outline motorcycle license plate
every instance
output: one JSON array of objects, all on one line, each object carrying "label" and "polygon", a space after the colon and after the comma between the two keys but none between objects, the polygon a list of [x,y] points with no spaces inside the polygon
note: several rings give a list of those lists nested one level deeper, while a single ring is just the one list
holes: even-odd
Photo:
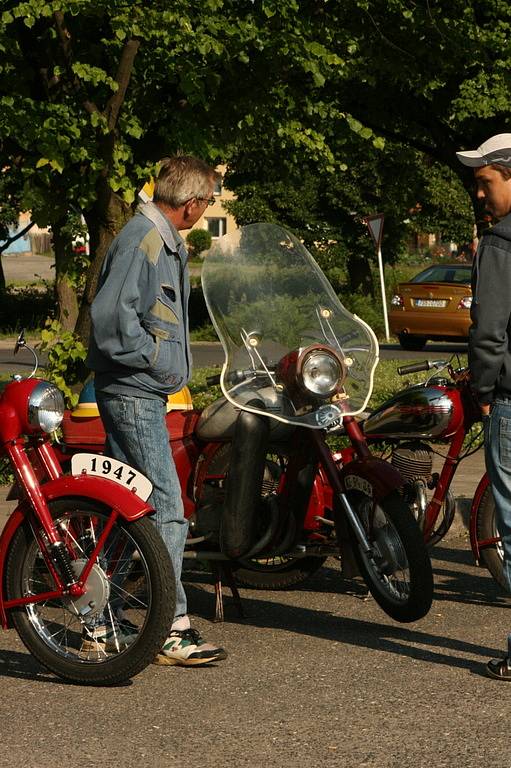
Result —
[{"label": "motorcycle license plate", "polygon": [[137,471],[130,466],[120,461],[100,455],[89,453],[80,453],[72,456],[71,463],[71,471],[73,475],[77,475],[88,474],[106,478],[115,482],[134,492],[139,497],[144,501],[147,500],[152,491],[152,483],[141,473]]}]

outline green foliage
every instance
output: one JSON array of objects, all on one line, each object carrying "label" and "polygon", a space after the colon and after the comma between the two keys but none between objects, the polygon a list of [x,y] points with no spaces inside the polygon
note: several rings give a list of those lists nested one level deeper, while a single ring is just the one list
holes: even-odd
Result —
[{"label": "green foliage", "polygon": [[28,332],[39,331],[44,325],[46,318],[54,311],[54,297],[53,290],[47,286],[34,285],[22,287],[7,286],[0,303],[0,328],[3,333],[15,335],[23,328]]},{"label": "green foliage", "polygon": [[73,333],[63,330],[62,326],[55,320],[49,320],[41,333],[41,341],[40,350],[47,353],[48,362],[45,371],[45,375],[48,380],[53,381],[62,392],[65,398],[67,407],[74,407],[78,401],[79,394],[75,390],[77,386],[82,384],[84,376],[84,362],[87,350],[81,341]]},{"label": "green foliage", "polygon": [[220,386],[209,386],[206,382],[206,377],[219,374],[219,368],[203,368],[195,370],[191,379],[188,385],[192,396],[194,409],[202,409],[222,396],[222,394]]},{"label": "green foliage", "polygon": [[187,236],[186,239],[187,246],[191,257],[194,258],[199,255],[204,251],[210,248],[212,240],[211,233],[207,230],[199,228],[191,230]]},{"label": "green foliage", "polygon": [[381,298],[373,299],[369,302],[367,295],[357,292],[351,293],[347,291],[341,291],[339,295],[341,301],[348,310],[362,319],[369,325],[377,336],[381,338],[385,331],[382,305]]},{"label": "green foliage", "polygon": [[203,325],[196,328],[191,331],[190,335],[191,341],[196,342],[218,342],[218,337],[213,326],[209,323],[204,323]]}]

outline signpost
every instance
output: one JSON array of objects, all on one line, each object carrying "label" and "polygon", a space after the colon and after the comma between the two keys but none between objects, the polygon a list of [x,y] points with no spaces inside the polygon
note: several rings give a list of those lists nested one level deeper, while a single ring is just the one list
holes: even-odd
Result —
[{"label": "signpost", "polygon": [[385,330],[386,338],[388,342],[390,337],[389,332],[386,297],[383,264],[382,260],[381,245],[384,218],[384,214],[377,214],[368,216],[362,218],[368,229],[377,250],[378,264],[380,276],[380,280],[382,299]]}]

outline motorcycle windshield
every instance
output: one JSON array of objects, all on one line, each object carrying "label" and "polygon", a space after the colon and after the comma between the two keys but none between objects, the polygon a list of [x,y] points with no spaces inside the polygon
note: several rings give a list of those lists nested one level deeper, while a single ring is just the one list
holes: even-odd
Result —
[{"label": "motorcycle windshield", "polygon": [[360,319],[346,310],[310,253],[296,237],[276,224],[251,224],[216,240],[206,255],[202,270],[202,286],[209,313],[226,354],[221,376],[221,387],[227,399],[241,409],[263,414],[290,424],[326,429],[336,426],[344,415],[354,415],[364,410],[371,394],[373,375],[378,359],[378,343],[372,330]]}]

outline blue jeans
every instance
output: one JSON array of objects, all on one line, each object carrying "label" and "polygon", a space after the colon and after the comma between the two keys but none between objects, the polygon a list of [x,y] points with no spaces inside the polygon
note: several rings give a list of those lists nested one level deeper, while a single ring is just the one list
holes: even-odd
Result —
[{"label": "blue jeans", "polygon": [[[511,400],[496,399],[493,405],[489,416],[483,417],[484,431],[485,461],[495,503],[496,523],[497,529],[502,541],[504,553],[504,576],[511,593]],[[511,633],[508,637],[508,655],[511,659]]]},{"label": "blue jeans", "polygon": [[154,487],[148,501],[156,510],[153,520],[169,552],[176,579],[176,602],[175,617],[186,615],[187,611],[186,595],[181,580],[182,560],[189,523],[185,518],[180,485],[171,451],[165,418],[166,406],[165,401],[125,395],[110,395],[96,391],[97,403],[107,436],[105,454],[129,464],[146,475]]}]

